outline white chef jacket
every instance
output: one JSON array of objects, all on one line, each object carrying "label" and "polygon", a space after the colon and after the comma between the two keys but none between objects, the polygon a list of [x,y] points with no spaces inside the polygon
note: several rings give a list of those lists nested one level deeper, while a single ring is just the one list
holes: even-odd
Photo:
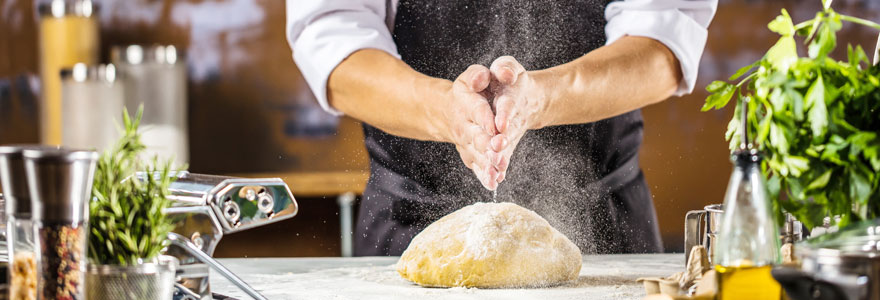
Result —
[{"label": "white chef jacket", "polygon": [[[322,108],[331,114],[338,115],[343,114],[329,106],[326,93],[327,79],[337,65],[355,51],[369,48],[381,50],[400,58],[391,35],[398,0],[287,0],[286,5],[287,24],[286,33],[295,61]],[[625,0],[613,2],[606,7],[605,16],[607,23],[605,28],[607,45],[625,35],[650,37],[666,45],[678,59],[684,77],[674,95],[683,95],[693,91],[696,80],[699,62],[707,39],[707,28],[717,9],[717,0]]]}]

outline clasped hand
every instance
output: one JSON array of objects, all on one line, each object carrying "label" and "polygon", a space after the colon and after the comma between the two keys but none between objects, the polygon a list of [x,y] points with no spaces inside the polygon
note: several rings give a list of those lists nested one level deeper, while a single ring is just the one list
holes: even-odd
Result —
[{"label": "clasped hand", "polygon": [[543,94],[522,65],[511,56],[497,58],[488,69],[481,65],[472,65],[454,81],[451,92],[453,101],[443,117],[448,126],[447,140],[454,143],[464,164],[472,170],[486,189],[495,190],[506,177],[511,157],[516,147],[527,130],[537,128],[545,102]]}]

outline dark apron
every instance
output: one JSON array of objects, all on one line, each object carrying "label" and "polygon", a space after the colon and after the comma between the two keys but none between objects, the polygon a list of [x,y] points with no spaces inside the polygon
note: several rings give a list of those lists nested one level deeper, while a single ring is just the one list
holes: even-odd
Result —
[{"label": "dark apron", "polygon": [[[513,202],[537,212],[578,245],[583,253],[622,253],[662,251],[651,195],[638,164],[638,153],[643,133],[642,117],[638,110],[615,117],[587,124],[548,127],[527,132],[514,152],[506,178],[498,188],[496,201]],[[605,40],[604,0],[569,0],[557,1],[535,0],[400,0],[392,34],[404,62],[418,71],[431,76],[453,80],[471,64],[490,65],[495,58],[504,55],[514,56],[529,70],[543,69],[571,61],[603,45]],[[371,175],[359,209],[358,224],[355,234],[355,255],[400,255],[414,236],[432,222],[455,210],[472,203],[493,201],[492,193],[483,188],[472,171],[465,167],[452,144],[420,141],[390,135],[364,123],[365,142],[370,157]]]}]

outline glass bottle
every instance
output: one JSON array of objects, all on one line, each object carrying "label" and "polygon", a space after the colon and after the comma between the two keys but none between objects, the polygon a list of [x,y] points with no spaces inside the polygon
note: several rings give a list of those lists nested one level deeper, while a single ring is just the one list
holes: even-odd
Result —
[{"label": "glass bottle", "polygon": [[719,286],[718,299],[746,299],[759,300],[766,299],[779,300],[782,294],[781,286],[773,279],[770,272],[773,265],[780,263],[780,243],[777,225],[760,168],[761,158],[755,150],[737,150],[733,157],[735,167],[731,176],[724,200],[724,212],[714,251],[714,262]]},{"label": "glass bottle", "polygon": [[34,222],[32,218],[31,201],[25,176],[24,165],[22,153],[25,149],[35,149],[41,147],[34,145],[20,145],[16,146],[0,146],[0,183],[5,193],[5,209],[7,249],[9,260],[7,273],[9,285],[8,299],[17,300],[29,300],[36,299],[37,271],[36,242],[34,231]]}]

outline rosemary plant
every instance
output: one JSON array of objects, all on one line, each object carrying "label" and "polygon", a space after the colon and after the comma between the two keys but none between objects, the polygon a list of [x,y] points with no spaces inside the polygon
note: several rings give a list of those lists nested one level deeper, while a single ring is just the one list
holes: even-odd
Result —
[{"label": "rosemary plant", "polygon": [[[152,164],[145,164],[140,158],[140,154],[146,149],[137,130],[142,116],[143,106],[141,106],[133,120],[126,109],[122,116],[123,121],[122,136],[113,147],[102,154],[97,163],[92,193],[93,199],[90,203],[90,232],[88,253],[90,262],[100,264],[132,265],[153,260],[168,244],[167,235],[175,226],[163,211],[171,205],[169,198],[169,187],[173,180],[170,160],[159,166],[158,158],[153,158]],[[143,176],[139,178],[136,173],[141,170],[156,176]]]}]

